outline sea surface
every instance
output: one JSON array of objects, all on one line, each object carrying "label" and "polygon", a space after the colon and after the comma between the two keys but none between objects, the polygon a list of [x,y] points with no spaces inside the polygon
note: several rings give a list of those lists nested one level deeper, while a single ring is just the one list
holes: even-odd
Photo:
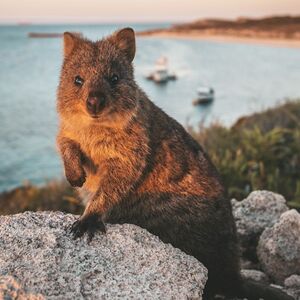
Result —
[{"label": "sea surface", "polygon": [[[229,126],[241,116],[273,106],[289,98],[300,97],[300,49],[279,48],[267,46],[195,40],[150,38],[137,38],[137,53],[134,61],[136,80],[154,102],[182,124],[196,126],[200,122],[207,124],[217,121]],[[121,27],[120,25],[65,25],[21,26],[0,26],[0,191],[8,190],[19,185],[28,180],[39,185],[49,179],[63,177],[63,172],[55,145],[55,137],[57,129],[57,116],[55,108],[57,86],[62,59],[62,42],[60,38],[42,39],[28,38],[28,32],[56,32],[73,31],[80,32],[92,39],[98,39]],[[162,55],[168,57],[170,69],[176,72],[178,79],[165,85],[157,85],[145,79],[145,75],[154,67],[154,63]],[[196,89],[201,86],[210,86],[215,89],[216,97],[213,104],[205,107],[193,107],[192,102],[196,95]],[[133,26],[137,31],[157,27],[166,27],[170,24],[123,24]]]}]

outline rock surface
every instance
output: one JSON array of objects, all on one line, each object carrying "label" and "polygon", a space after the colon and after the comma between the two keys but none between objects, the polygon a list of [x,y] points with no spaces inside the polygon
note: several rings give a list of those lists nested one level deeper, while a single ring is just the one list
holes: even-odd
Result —
[{"label": "rock surface", "polygon": [[25,292],[25,291],[15,279],[11,276],[0,276],[0,299],[11,300],[11,299],[24,300],[44,300],[45,298],[41,295],[40,294],[36,295]]},{"label": "rock surface", "polygon": [[261,271],[257,270],[247,269],[242,269],[241,272],[242,277],[246,279],[250,279],[256,282],[258,282],[264,284],[270,284],[270,282],[266,274]]},{"label": "rock surface", "polygon": [[[107,235],[97,234],[91,243],[87,244],[86,236],[80,240],[73,240],[66,230],[75,220],[77,216],[55,212],[45,212],[35,213],[27,212],[22,214],[0,217],[0,272],[2,283],[0,287],[2,295],[7,295],[9,300],[10,293],[29,293],[34,297],[44,297],[48,299],[155,299],[180,299],[195,298],[200,299],[207,277],[207,270],[196,259],[169,245],[163,243],[145,230],[133,225],[107,225]],[[7,277],[2,275],[10,275],[14,277]],[[21,290],[19,283],[23,286]]]},{"label": "rock surface", "polygon": [[273,226],[282,214],[288,210],[284,197],[275,193],[267,191],[254,191],[244,200],[239,202],[234,199],[232,201],[233,214],[236,222],[238,238],[240,243],[242,254],[248,259],[256,261],[256,248],[260,234],[262,233],[265,228]]},{"label": "rock surface", "polygon": [[278,222],[272,227],[265,230],[260,237],[257,252],[258,257],[262,268],[265,272],[270,277],[278,284],[283,284],[285,279],[291,275],[295,274],[299,274],[300,270],[300,214],[295,210],[290,210],[282,214]]},{"label": "rock surface", "polygon": [[300,300],[300,275],[291,275],[291,276],[286,279],[285,278],[284,284],[286,292],[295,298],[296,300]]}]

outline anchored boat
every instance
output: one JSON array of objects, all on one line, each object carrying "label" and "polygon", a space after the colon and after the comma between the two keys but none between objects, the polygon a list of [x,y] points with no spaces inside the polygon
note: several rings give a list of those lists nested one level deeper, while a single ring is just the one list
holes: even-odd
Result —
[{"label": "anchored boat", "polygon": [[170,72],[168,68],[168,62],[166,57],[162,57],[158,60],[157,61],[154,70],[150,74],[146,76],[147,79],[152,80],[156,83],[165,83],[169,81],[169,80],[173,80],[177,79],[176,75],[175,74]]},{"label": "anchored boat", "polygon": [[197,91],[197,97],[194,101],[193,99],[193,105],[209,104],[210,103],[214,100],[214,89],[210,87],[199,87]]}]

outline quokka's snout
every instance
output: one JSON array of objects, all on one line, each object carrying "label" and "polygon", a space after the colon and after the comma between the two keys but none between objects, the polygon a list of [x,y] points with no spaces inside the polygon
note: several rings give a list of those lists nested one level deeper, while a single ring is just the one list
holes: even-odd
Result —
[{"label": "quokka's snout", "polygon": [[93,117],[97,117],[100,112],[102,111],[105,106],[106,102],[106,99],[104,95],[100,93],[97,93],[93,92],[91,93],[90,93],[86,101],[86,108],[88,113]]}]

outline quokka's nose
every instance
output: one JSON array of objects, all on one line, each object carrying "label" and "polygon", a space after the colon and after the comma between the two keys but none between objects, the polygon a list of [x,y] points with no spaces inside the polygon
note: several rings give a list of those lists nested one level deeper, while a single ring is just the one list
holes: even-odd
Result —
[{"label": "quokka's nose", "polygon": [[104,98],[102,97],[95,96],[92,96],[88,97],[86,104],[88,112],[93,115],[94,115],[100,112],[100,111],[104,105]]}]

